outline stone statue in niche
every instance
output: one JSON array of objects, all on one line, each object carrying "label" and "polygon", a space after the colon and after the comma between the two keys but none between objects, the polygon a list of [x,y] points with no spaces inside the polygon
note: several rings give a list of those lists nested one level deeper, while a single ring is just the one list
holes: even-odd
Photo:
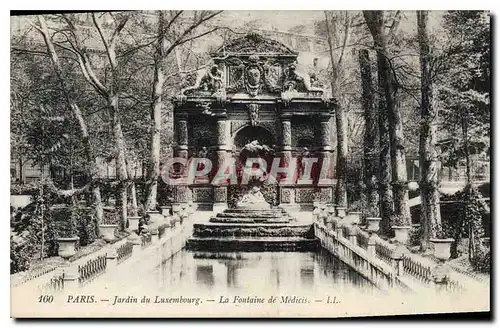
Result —
[{"label": "stone statue in niche", "polygon": [[[198,158],[205,159],[208,157],[208,151],[206,147],[204,145],[198,153]],[[209,183],[209,178],[208,173],[207,175],[199,177],[196,177],[196,182],[203,183]],[[202,163],[200,161],[197,165],[197,171],[201,171],[206,168],[205,167],[206,163]]]},{"label": "stone statue in niche", "polygon": [[299,176],[302,177],[303,177],[305,169],[305,159],[310,157],[311,155],[309,149],[306,147],[304,147],[299,157]]}]

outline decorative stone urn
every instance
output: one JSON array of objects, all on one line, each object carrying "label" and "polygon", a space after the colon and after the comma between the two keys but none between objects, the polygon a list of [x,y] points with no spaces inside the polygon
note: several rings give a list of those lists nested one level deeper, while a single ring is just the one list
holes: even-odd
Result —
[{"label": "decorative stone urn", "polygon": [[169,205],[165,205],[167,206],[160,206],[161,210],[161,214],[165,216],[171,215],[170,214],[171,206]]},{"label": "decorative stone urn", "polygon": [[57,239],[58,245],[58,255],[66,260],[76,254],[76,250],[75,247],[76,243],[79,239],[79,237],[75,236],[73,237],[59,238]]},{"label": "decorative stone urn", "polygon": [[164,218],[164,217],[159,211],[153,210],[148,210],[146,213],[147,217],[148,215],[150,219],[148,223],[151,224],[155,224],[157,225],[161,223]]},{"label": "decorative stone urn", "polygon": [[346,209],[346,207],[338,206],[336,208],[337,216],[343,218],[346,216],[347,207]]},{"label": "decorative stone urn", "polygon": [[454,239],[450,238],[445,238],[441,239],[435,238],[437,239],[430,239],[430,242],[433,244],[434,248],[434,257],[441,260],[445,261],[449,259],[451,255],[450,249],[452,242],[453,244]]},{"label": "decorative stone urn", "polygon": [[179,212],[181,208],[181,204],[179,203],[176,203],[172,204],[172,213],[174,214]]},{"label": "decorative stone urn", "polygon": [[403,244],[407,244],[409,239],[409,231],[413,228],[410,226],[392,226],[391,228],[394,230],[395,234],[395,240],[400,243]]},{"label": "decorative stone urn", "polygon": [[373,232],[377,232],[380,228],[380,224],[381,218],[377,217],[368,217],[366,218],[367,226],[367,230]]},{"label": "decorative stone urn", "polygon": [[114,230],[119,227],[118,226],[117,224],[100,224],[99,227],[101,233],[104,240],[108,242],[115,240]]},{"label": "decorative stone urn", "polygon": [[362,213],[360,212],[349,212],[349,214],[348,215],[351,220],[351,222],[356,224],[360,224],[361,218]]},{"label": "decorative stone urn", "polygon": [[129,228],[132,231],[137,231],[139,226],[140,216],[130,216],[129,218],[128,216]]}]

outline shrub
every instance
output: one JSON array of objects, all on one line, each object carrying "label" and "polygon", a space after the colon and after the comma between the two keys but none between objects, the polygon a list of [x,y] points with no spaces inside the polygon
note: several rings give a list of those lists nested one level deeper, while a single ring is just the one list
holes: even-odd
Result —
[{"label": "shrub", "polygon": [[490,273],[491,267],[491,255],[490,250],[486,250],[483,246],[479,245],[478,245],[475,252],[474,256],[471,257],[470,262],[475,271],[481,272],[484,273]]},{"label": "shrub", "polygon": [[10,274],[12,274],[23,271],[28,270],[33,257],[35,252],[34,251],[33,245],[23,240],[15,239],[12,235],[10,238]]},{"label": "shrub", "polygon": [[423,230],[421,226],[417,226],[417,227],[414,226],[409,232],[409,237],[408,241],[410,246],[419,246],[421,241],[422,235]]},{"label": "shrub", "polygon": [[[463,237],[469,237],[472,243],[476,245],[480,244],[479,238],[489,234],[484,231],[485,224],[483,219],[489,216],[488,206],[484,200],[482,195],[474,185],[467,185],[465,188],[450,196],[443,196],[440,200],[449,202],[442,204],[441,209],[443,226],[449,236],[450,234],[455,240],[451,247],[451,255],[453,259],[459,257],[458,250],[458,244]],[[475,254],[468,254],[471,261]],[[469,236],[469,228],[473,235]]]},{"label": "shrub", "polygon": [[22,271],[28,269],[31,262],[36,258],[40,258],[41,254],[41,248],[43,242],[43,257],[49,257],[57,254],[58,246],[56,240],[56,228],[51,211],[48,210],[45,203],[41,201],[37,194],[33,194],[35,198],[33,203],[17,211],[12,226],[13,231],[11,235],[11,273]]},{"label": "shrub", "polygon": [[72,212],[73,217],[73,221],[76,225],[76,231],[79,238],[79,246],[85,246],[94,242],[98,237],[96,231],[97,223],[97,219],[93,210],[87,207],[75,207]]}]

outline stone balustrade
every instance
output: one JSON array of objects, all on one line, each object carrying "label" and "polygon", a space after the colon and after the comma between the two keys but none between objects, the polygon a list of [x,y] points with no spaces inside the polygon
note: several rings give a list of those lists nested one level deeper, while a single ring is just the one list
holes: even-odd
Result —
[{"label": "stone balustrade", "polygon": [[315,235],[320,241],[321,245],[331,253],[381,289],[388,289],[398,286],[408,290],[421,291],[425,289],[434,291],[436,290],[453,292],[464,291],[466,285],[470,288],[478,288],[477,283],[471,282],[469,278],[448,267],[446,263],[433,261],[432,259],[410,252],[402,243],[391,243],[379,237],[376,233],[369,231],[365,228],[358,225],[359,219],[357,213],[353,217],[348,213],[342,218],[333,216],[324,209],[317,207],[313,213]]},{"label": "stone balustrade", "polygon": [[[165,218],[165,230],[160,234],[146,234],[139,236],[131,232],[132,238],[126,238],[111,244],[85,257],[72,262],[67,261],[62,267],[49,270],[46,273],[11,287],[16,289],[37,290],[41,292],[56,292],[72,290],[89,285],[95,280],[99,279],[101,281],[109,278],[111,280],[113,275],[118,275],[137,265],[143,259],[153,259],[156,265],[160,259],[166,260],[183,248],[192,231],[192,217],[193,211],[186,207],[177,214],[182,217],[182,222],[173,225],[174,218],[170,215]],[[160,253],[160,258],[150,255],[154,253]],[[145,267],[141,262],[141,268]]]}]

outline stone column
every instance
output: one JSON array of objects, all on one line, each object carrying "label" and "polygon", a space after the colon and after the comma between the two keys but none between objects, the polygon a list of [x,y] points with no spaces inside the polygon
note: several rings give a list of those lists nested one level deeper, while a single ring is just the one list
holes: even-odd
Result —
[{"label": "stone column", "polygon": [[[319,157],[320,169],[318,182],[323,179],[331,179],[335,176],[333,170],[335,166],[333,162],[331,140],[330,115],[320,116],[319,130],[320,144]],[[319,185],[319,194],[318,196],[320,201],[328,203],[333,203],[333,187],[334,187],[331,183],[325,184],[323,183]]]},{"label": "stone column", "polygon": [[[217,115],[216,130],[217,141],[216,156],[216,160],[217,170],[224,165],[225,162],[229,157],[228,151],[230,151],[229,138],[229,131],[227,117],[226,113],[220,113]],[[214,195],[213,211],[217,213],[224,211],[227,207],[227,186],[220,184],[214,185],[213,195]]]},{"label": "stone column", "polygon": [[[281,133],[281,144],[279,145],[280,149],[280,155],[281,159],[280,166],[285,167],[289,166],[292,159],[292,142],[291,119],[291,115],[284,115],[280,117]],[[291,205],[295,204],[295,188],[289,188],[283,189],[283,191],[281,187],[279,189],[282,196],[286,196],[281,200],[285,203]],[[276,178],[277,183],[282,180],[284,180],[284,175],[280,174],[278,179],[278,175]],[[294,179],[293,175],[292,177],[287,177],[290,179]]]},{"label": "stone column", "polygon": [[[175,129],[176,145],[174,149],[174,157],[179,157],[188,160],[188,115],[185,113],[178,113],[175,118]],[[174,189],[174,203],[184,203],[188,201],[189,195],[189,189],[187,185],[177,185]],[[186,166],[183,166],[180,173],[185,175]]]}]

